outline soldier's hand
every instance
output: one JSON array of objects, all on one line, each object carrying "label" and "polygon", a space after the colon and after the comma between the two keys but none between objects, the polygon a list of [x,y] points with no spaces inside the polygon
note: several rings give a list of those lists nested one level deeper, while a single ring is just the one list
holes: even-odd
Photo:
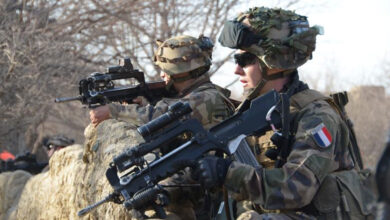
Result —
[{"label": "soldier's hand", "polygon": [[141,106],[145,106],[149,104],[148,100],[144,97],[143,96],[139,96],[137,97],[132,100],[134,104],[137,104]]},{"label": "soldier's hand", "polygon": [[103,105],[105,106],[100,106],[96,108],[90,110],[90,118],[91,122],[95,127],[101,122],[105,120],[110,118],[110,111],[108,105]]},{"label": "soldier's hand", "polygon": [[224,182],[228,168],[230,165],[232,161],[228,159],[225,159],[213,156],[206,156],[198,161],[193,173],[194,178],[198,180],[205,188],[210,188],[222,186]]}]

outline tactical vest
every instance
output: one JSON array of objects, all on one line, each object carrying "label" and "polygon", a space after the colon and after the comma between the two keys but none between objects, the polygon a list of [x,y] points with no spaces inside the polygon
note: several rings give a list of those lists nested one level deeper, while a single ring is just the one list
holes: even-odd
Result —
[{"label": "tactical vest", "polygon": [[[368,170],[361,170],[356,160],[357,156],[349,146],[349,150],[356,168],[349,170],[344,170],[335,172],[328,174],[321,183],[318,191],[309,205],[300,210],[310,215],[316,216],[317,219],[329,220],[340,219],[374,219],[374,212],[372,208],[376,200],[374,189],[374,185],[373,174]],[[312,102],[319,100],[324,100],[339,114],[345,123],[347,123],[347,118],[340,107],[331,97],[327,97],[316,91],[312,90],[306,90],[292,96],[290,99],[290,105],[299,111]],[[351,126],[349,126],[350,134],[353,132]]]}]

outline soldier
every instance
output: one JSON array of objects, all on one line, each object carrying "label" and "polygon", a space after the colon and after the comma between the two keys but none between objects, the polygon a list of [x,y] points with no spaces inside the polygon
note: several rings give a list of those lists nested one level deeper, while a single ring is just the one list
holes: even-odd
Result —
[{"label": "soldier", "polygon": [[[8,157],[3,161],[3,154],[1,154],[0,174],[2,172],[20,170],[24,170],[33,174],[37,174],[48,170],[48,162],[38,162],[35,154],[28,152],[15,156],[6,152],[5,156]],[[55,152],[74,143],[74,140],[68,138],[63,135],[55,135],[57,136],[45,137],[41,140],[42,145],[45,149],[49,159],[50,159]]]},{"label": "soldier", "polygon": [[154,56],[155,62],[161,69],[161,76],[168,86],[173,86],[178,93],[177,97],[169,98],[164,98],[153,106],[149,104],[143,99],[136,99],[137,104],[123,105],[114,103],[96,108],[90,111],[90,118],[92,123],[96,126],[102,121],[109,118],[113,118],[134,123],[136,125],[141,125],[148,122],[166,112],[170,105],[180,100],[184,101],[188,101],[193,110],[192,116],[201,121],[204,126],[209,127],[221,121],[232,113],[232,109],[231,104],[225,96],[216,90],[216,85],[212,84],[208,74],[211,64],[211,57],[213,45],[209,38],[201,36],[198,39],[190,36],[179,36],[168,39],[164,42],[158,41],[159,46]]},{"label": "soldier", "polygon": [[310,59],[315,48],[316,36],[322,31],[320,27],[310,27],[306,17],[287,10],[255,7],[239,15],[236,19],[226,22],[218,42],[224,46],[239,50],[234,56],[236,64],[234,73],[238,75],[247,95],[247,99],[252,99],[273,89],[288,96],[290,104],[289,112],[281,113],[287,121],[279,131],[274,131],[258,138],[251,138],[254,152],[263,168],[256,168],[226,159],[209,156],[198,161],[198,165],[195,172],[204,186],[224,186],[230,191],[235,193],[235,198],[241,200],[250,200],[249,209],[242,211],[242,207],[238,207],[241,215],[237,219],[363,219],[371,214],[365,203],[362,202],[363,197],[370,198],[359,187],[359,167],[356,158],[360,155],[354,155],[350,138],[350,131],[332,99],[308,88],[306,84],[299,80],[297,68]]},{"label": "soldier", "polygon": [[[228,94],[223,94],[217,90],[217,86],[211,83],[208,73],[211,63],[213,44],[209,38],[202,36],[196,38],[189,36],[177,36],[169,39],[163,42],[158,41],[158,48],[154,55],[155,64],[159,66],[161,70],[161,76],[168,86],[173,86],[178,93],[176,97],[170,98],[164,98],[154,105],[146,104],[144,99],[137,99],[138,104],[123,105],[114,103],[91,110],[90,115],[91,122],[96,126],[102,121],[109,118],[113,118],[133,123],[136,125],[141,125],[150,121],[166,112],[169,106],[178,101],[187,101],[193,110],[190,116],[198,119],[207,129],[225,119],[234,112],[234,107],[226,97]],[[171,199],[171,204],[167,209],[178,215],[183,219],[195,219],[195,215],[208,215],[208,211],[202,211],[203,201],[198,202],[199,197],[203,197],[203,191],[192,188],[176,188],[168,188]],[[182,172],[163,182],[164,185],[178,185],[192,181],[187,172]]]},{"label": "soldier", "polygon": [[64,148],[70,145],[74,144],[74,140],[69,138],[65,136],[60,134],[61,135],[47,136],[42,139],[42,145],[45,149],[49,159],[50,159],[55,152]]}]

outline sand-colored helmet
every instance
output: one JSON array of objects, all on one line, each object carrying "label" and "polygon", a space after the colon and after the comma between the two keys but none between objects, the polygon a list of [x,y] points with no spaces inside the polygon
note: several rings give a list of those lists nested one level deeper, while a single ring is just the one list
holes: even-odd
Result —
[{"label": "sand-colored helmet", "polygon": [[306,17],[299,15],[292,11],[280,9],[273,9],[262,7],[255,7],[241,14],[234,20],[226,22],[223,30],[219,38],[220,43],[224,46],[236,49],[242,49],[256,55],[265,66],[269,68],[290,69],[294,69],[300,66],[310,59],[315,48],[317,34],[322,34],[323,30],[321,26],[316,26],[310,27]]},{"label": "sand-colored helmet", "polygon": [[[170,76],[193,71],[203,67],[209,68],[211,64],[211,57],[213,46],[214,46],[212,42],[209,38],[202,35],[198,38],[195,38],[190,36],[182,35],[184,36],[179,36],[168,39],[163,42],[157,40],[158,48],[154,57],[155,64],[157,65],[165,72]],[[197,75],[193,76],[197,78]]]}]

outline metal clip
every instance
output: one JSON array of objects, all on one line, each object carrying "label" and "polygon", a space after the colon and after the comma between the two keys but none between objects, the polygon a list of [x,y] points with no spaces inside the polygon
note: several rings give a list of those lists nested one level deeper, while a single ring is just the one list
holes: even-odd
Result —
[{"label": "metal clip", "polygon": [[266,115],[266,120],[270,125],[272,129],[274,132],[275,133],[280,136],[282,136],[282,133],[277,129],[276,128],[274,124],[272,122],[272,117],[271,119],[272,112],[276,109],[276,105],[275,105],[273,106],[272,106],[269,110]]}]

